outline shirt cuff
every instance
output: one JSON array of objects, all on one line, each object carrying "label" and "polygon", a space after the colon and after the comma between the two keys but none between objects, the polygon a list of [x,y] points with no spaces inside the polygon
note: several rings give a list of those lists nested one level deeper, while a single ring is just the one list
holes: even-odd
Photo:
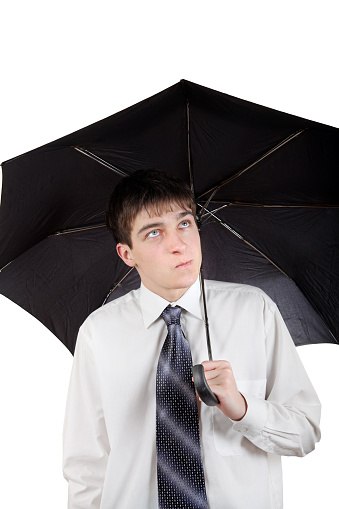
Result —
[{"label": "shirt cuff", "polygon": [[247,403],[247,411],[244,417],[239,421],[230,420],[233,422],[233,429],[244,434],[249,437],[254,437],[261,433],[263,429],[267,419],[268,412],[267,403],[265,400],[256,398],[255,396],[244,394],[242,393]]}]

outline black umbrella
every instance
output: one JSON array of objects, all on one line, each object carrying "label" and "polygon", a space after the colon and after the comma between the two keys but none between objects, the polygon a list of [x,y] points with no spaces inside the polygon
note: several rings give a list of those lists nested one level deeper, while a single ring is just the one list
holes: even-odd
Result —
[{"label": "black umbrella", "polygon": [[194,190],[203,224],[202,229],[204,272],[206,278],[245,283],[260,287],[277,302],[296,345],[325,342],[337,343],[339,338],[338,301],[338,199],[336,191],[336,151],[339,146],[338,129],[273,110],[182,80],[181,82],[146,100],[81,130],[3,163],[3,193],[0,214],[0,292],[35,316],[61,340],[73,354],[79,326],[94,309],[139,285],[137,271],[130,272],[116,254],[114,242],[104,225],[104,211],[111,191],[121,178],[139,169],[159,168],[187,180]]}]

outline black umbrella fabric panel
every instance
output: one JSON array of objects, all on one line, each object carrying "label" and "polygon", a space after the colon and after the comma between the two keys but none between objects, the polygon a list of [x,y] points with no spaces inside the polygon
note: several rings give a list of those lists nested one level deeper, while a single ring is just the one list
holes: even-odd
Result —
[{"label": "black umbrella fabric panel", "polygon": [[[205,228],[211,240],[209,221],[213,221],[228,234],[224,244],[224,252],[228,251],[230,238],[234,237],[241,246],[238,256],[234,256],[230,265],[232,272],[236,268],[236,278],[228,271],[226,275],[222,275],[221,267],[228,267],[219,260],[216,266],[220,269],[219,276],[222,280],[240,281],[260,287],[277,302],[287,323],[290,319],[285,309],[286,305],[291,310],[300,308],[300,302],[307,300],[301,306],[305,332],[307,326],[312,331],[311,322],[319,322],[312,337],[307,332],[300,344],[311,342],[335,342],[339,335],[339,325],[338,306],[339,299],[338,256],[338,242],[339,208],[297,208],[226,206],[214,203],[215,208],[211,215],[206,220],[207,224],[203,226],[203,239]],[[218,259],[218,250],[214,249],[214,255]],[[211,239],[220,238],[220,232]],[[241,256],[241,251],[248,254]]]},{"label": "black umbrella fabric panel", "polygon": [[61,230],[80,227],[103,222],[106,205],[112,190],[120,180],[121,176],[71,148],[71,146],[61,149],[31,153],[26,156],[15,159],[4,165],[4,171],[3,188],[0,219],[0,269],[27,250],[49,236]]},{"label": "black umbrella fabric panel", "polygon": [[[259,171],[257,163],[248,173],[247,178],[242,180],[241,184],[235,181],[233,186],[221,189],[215,197],[216,201],[238,200],[265,204],[267,199],[282,204],[308,199],[312,202],[317,199],[321,189],[315,185],[321,171],[321,182],[317,183],[326,190],[322,194],[330,193],[337,204],[337,197],[333,197],[333,191],[328,180],[333,181],[336,165],[335,151],[338,145],[339,134],[337,129],[258,105],[186,82],[185,87],[189,101],[190,140],[192,164],[196,196],[201,200],[209,198],[208,191],[218,184],[233,177],[263,157]],[[298,188],[301,194],[298,198]]]},{"label": "black umbrella fabric panel", "polygon": [[[224,225],[231,226],[225,222],[230,218],[227,214],[228,210],[223,209],[223,213],[217,212],[215,216],[221,216],[224,222],[223,224],[212,216],[206,219],[202,227],[201,234],[203,253],[203,272],[206,279],[218,280],[245,284],[258,287],[268,294],[277,305],[283,317],[296,346],[320,343],[337,343],[329,329],[328,323],[333,324],[326,314],[326,321],[322,315],[315,310],[312,304],[312,299],[308,299],[300,289],[298,284],[281,271],[277,265],[261,253],[258,249],[260,245],[260,238],[256,239],[256,243],[252,245],[247,242],[234,230],[228,228]],[[264,234],[263,237],[269,242],[269,235]],[[281,244],[281,250],[285,249]],[[290,260],[290,264],[294,263]]]},{"label": "black umbrella fabric panel", "polygon": [[162,160],[165,167],[168,156],[177,163],[184,154],[184,162],[187,163],[187,124],[186,113],[187,107],[182,85],[178,83],[157,94],[91,125],[77,131],[52,142],[36,150],[47,150],[67,146],[75,146],[100,149],[112,151],[114,159],[108,162],[116,163],[119,168],[119,156],[121,156],[121,162],[130,160],[132,167],[123,169],[132,172],[140,168],[133,166],[143,160],[147,160],[151,166]]},{"label": "black umbrella fabric panel", "polygon": [[[0,290],[2,294],[34,316],[64,343],[72,354],[74,351],[78,329],[91,312],[103,305],[111,291],[128,272],[127,267],[116,254],[115,245],[111,235],[106,228],[102,227],[85,231],[51,236],[31,248],[2,270],[0,281]],[[128,289],[138,287],[140,283],[132,278],[132,283],[128,283]],[[122,293],[120,284],[117,289],[116,296]]]},{"label": "black umbrella fabric panel", "polygon": [[180,86],[177,86],[135,106],[110,118],[110,126],[108,132],[103,132],[100,138],[84,141],[77,144],[78,149],[85,148],[87,153],[95,156],[121,170],[126,174],[130,174],[137,170],[150,169],[161,169],[189,181],[188,162],[188,156],[187,109],[185,100]]},{"label": "black umbrella fabric panel", "polygon": [[[338,130],[327,130],[310,127],[290,138],[285,139],[283,133],[279,140],[272,140],[262,149],[261,154],[262,159],[256,154],[252,155],[252,146],[250,142],[244,143],[241,151],[244,162],[234,167],[233,171],[228,171],[230,177],[220,181],[220,185],[213,197],[214,201],[259,205],[273,205],[282,207],[297,206],[322,206],[329,207],[338,206],[337,179],[337,147],[339,143],[339,137]],[[211,194],[207,192],[198,198],[201,203],[207,200]]]}]

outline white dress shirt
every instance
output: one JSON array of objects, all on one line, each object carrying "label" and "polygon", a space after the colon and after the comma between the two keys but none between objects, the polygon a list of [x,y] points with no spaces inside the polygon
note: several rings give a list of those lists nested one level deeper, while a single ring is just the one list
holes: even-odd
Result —
[{"label": "white dress shirt", "polygon": [[[218,408],[199,403],[201,444],[209,509],[282,509],[282,493],[281,455],[303,456],[312,451],[319,438],[320,403],[299,358],[292,340],[275,304],[263,291],[252,286],[211,281],[205,281],[213,360],[228,360],[231,364],[238,388],[247,400],[249,410],[240,422],[231,421]],[[69,509],[157,509],[156,412],[156,372],[159,355],[167,333],[166,325],[160,315],[169,302],[142,286],[138,289],[105,305],[90,315],[80,329],[75,351],[68,396],[64,428],[64,475],[69,483]],[[182,328],[191,348],[193,365],[208,359],[199,280],[175,303],[183,308],[181,319]]]}]

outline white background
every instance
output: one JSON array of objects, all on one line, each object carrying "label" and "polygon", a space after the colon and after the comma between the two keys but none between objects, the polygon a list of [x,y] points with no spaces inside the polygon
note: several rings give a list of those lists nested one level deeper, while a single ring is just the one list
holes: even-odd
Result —
[{"label": "white background", "polygon": [[[244,99],[303,117],[339,127],[338,82],[338,33],[335,1],[218,1],[100,1],[95,2],[67,0],[57,2],[12,0],[0,11],[1,31],[0,161],[4,161],[110,115],[174,84],[183,78]],[[0,295],[0,318],[1,352],[0,363],[1,410],[0,433],[1,497],[7,509],[17,509],[25,504],[38,509],[61,509],[67,507],[67,484],[61,470],[63,420],[72,356],[60,342],[36,320]],[[283,460],[285,509],[324,507],[330,509],[338,506],[336,465],[339,451],[336,428],[338,420],[339,347],[327,344],[299,347],[298,351],[323,404],[322,439],[315,451],[305,458],[287,458]]]}]

